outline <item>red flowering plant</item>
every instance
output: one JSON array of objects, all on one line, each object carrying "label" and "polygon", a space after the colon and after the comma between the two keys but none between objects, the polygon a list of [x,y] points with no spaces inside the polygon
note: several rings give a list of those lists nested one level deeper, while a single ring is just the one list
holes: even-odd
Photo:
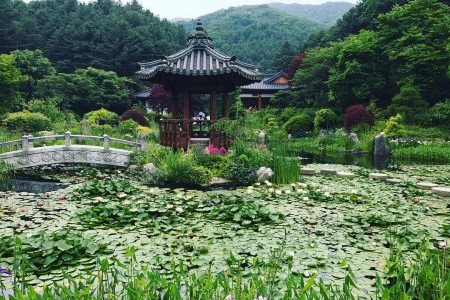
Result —
[{"label": "red flowering plant", "polygon": [[228,154],[228,150],[223,147],[221,147],[219,148],[212,145],[208,145],[210,146],[205,147],[204,152],[205,155],[209,155],[213,154],[222,155]]}]

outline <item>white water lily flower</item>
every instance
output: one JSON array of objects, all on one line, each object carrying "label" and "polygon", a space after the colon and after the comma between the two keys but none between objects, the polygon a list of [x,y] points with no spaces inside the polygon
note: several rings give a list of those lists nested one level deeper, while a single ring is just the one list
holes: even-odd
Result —
[{"label": "white water lily flower", "polygon": [[192,195],[188,195],[184,198],[187,200],[189,200],[193,198],[193,196]]},{"label": "white water lily flower", "polygon": [[331,194],[329,192],[325,192],[324,195],[326,197],[331,197]]},{"label": "white water lily flower", "polygon": [[181,213],[184,211],[181,207],[177,207],[176,210],[176,212]]},{"label": "white water lily flower", "polygon": [[254,184],[256,185],[254,186],[258,186],[262,185],[258,182]]},{"label": "white water lily flower", "polygon": [[286,190],[284,191],[286,194],[290,194],[292,192],[290,190]]},{"label": "white water lily flower", "polygon": [[251,190],[255,187],[252,186],[248,186],[247,189]]},{"label": "white water lily flower", "polygon": [[272,183],[267,180],[265,180],[264,183],[268,186],[272,186]]},{"label": "white water lily flower", "polygon": [[300,182],[296,183],[298,184],[298,186],[305,188],[307,187],[307,184]]},{"label": "white water lily flower", "polygon": [[303,196],[303,199],[304,201],[308,201],[309,199],[309,198],[305,196],[304,198]]},{"label": "white water lily flower", "polygon": [[153,188],[152,188],[146,192],[150,193],[148,194],[156,194],[156,190]]},{"label": "white water lily flower", "polygon": [[96,202],[100,202],[104,200],[103,197],[97,196],[99,197],[95,197],[94,200]]},{"label": "white water lily flower", "polygon": [[120,193],[116,196],[120,199],[124,198],[128,195],[125,193]]},{"label": "white water lily flower", "polygon": [[166,209],[172,209],[174,206],[171,204],[167,204],[166,207]]},{"label": "white water lily flower", "polygon": [[274,189],[273,188],[269,188],[268,191],[269,193],[273,193],[274,191]]},{"label": "white water lily flower", "polygon": [[281,190],[275,190],[275,194],[279,195],[283,193],[282,192]]}]

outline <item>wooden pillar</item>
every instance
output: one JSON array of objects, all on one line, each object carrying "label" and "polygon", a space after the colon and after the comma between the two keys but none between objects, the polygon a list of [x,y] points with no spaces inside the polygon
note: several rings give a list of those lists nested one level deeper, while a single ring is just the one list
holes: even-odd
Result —
[{"label": "wooden pillar", "polygon": [[223,95],[223,116],[224,118],[228,118],[229,116],[229,94],[226,92],[224,92]]},{"label": "wooden pillar", "polygon": [[214,89],[211,91],[210,98],[210,120],[212,121],[216,121],[217,119],[217,104],[216,93],[216,89]]},{"label": "wooden pillar", "polygon": [[259,94],[258,99],[258,111],[261,111],[262,107],[262,98],[261,94]]},{"label": "wooden pillar", "polygon": [[172,91],[172,98],[171,103],[172,117],[173,119],[177,119],[178,117],[178,94],[176,90]]},{"label": "wooden pillar", "polygon": [[189,89],[186,89],[184,92],[183,112],[184,126],[184,131],[189,131],[190,119],[190,102],[191,94]]}]

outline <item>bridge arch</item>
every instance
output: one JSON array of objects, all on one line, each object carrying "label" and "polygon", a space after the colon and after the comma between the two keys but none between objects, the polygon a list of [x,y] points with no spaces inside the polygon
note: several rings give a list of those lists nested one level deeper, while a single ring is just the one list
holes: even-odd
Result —
[{"label": "bridge arch", "polygon": [[[100,136],[72,135],[69,131],[62,135],[55,135],[51,136],[35,137],[28,135],[22,137],[22,140],[18,140],[2,143],[0,143],[0,148],[9,147],[20,149],[7,152],[0,154],[0,160],[7,164],[11,165],[16,169],[21,169],[38,166],[45,165],[69,163],[82,163],[108,165],[124,167],[128,165],[131,155],[135,151],[145,151],[147,148],[147,141],[145,137],[140,137],[136,142],[113,138],[110,138],[108,135]],[[36,142],[54,141],[52,140],[64,140],[64,145],[36,147],[32,146]],[[102,142],[102,146],[73,144],[74,141],[98,141]],[[111,142],[133,148],[134,151],[116,148],[110,148]]]}]

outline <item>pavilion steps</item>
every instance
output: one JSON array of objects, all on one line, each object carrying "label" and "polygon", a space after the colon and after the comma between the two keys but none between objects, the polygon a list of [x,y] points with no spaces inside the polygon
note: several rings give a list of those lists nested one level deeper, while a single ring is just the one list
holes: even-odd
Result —
[{"label": "pavilion steps", "polygon": [[200,147],[204,148],[204,147],[208,146],[210,141],[209,138],[190,138],[189,143],[189,144],[188,148],[195,147]]}]

